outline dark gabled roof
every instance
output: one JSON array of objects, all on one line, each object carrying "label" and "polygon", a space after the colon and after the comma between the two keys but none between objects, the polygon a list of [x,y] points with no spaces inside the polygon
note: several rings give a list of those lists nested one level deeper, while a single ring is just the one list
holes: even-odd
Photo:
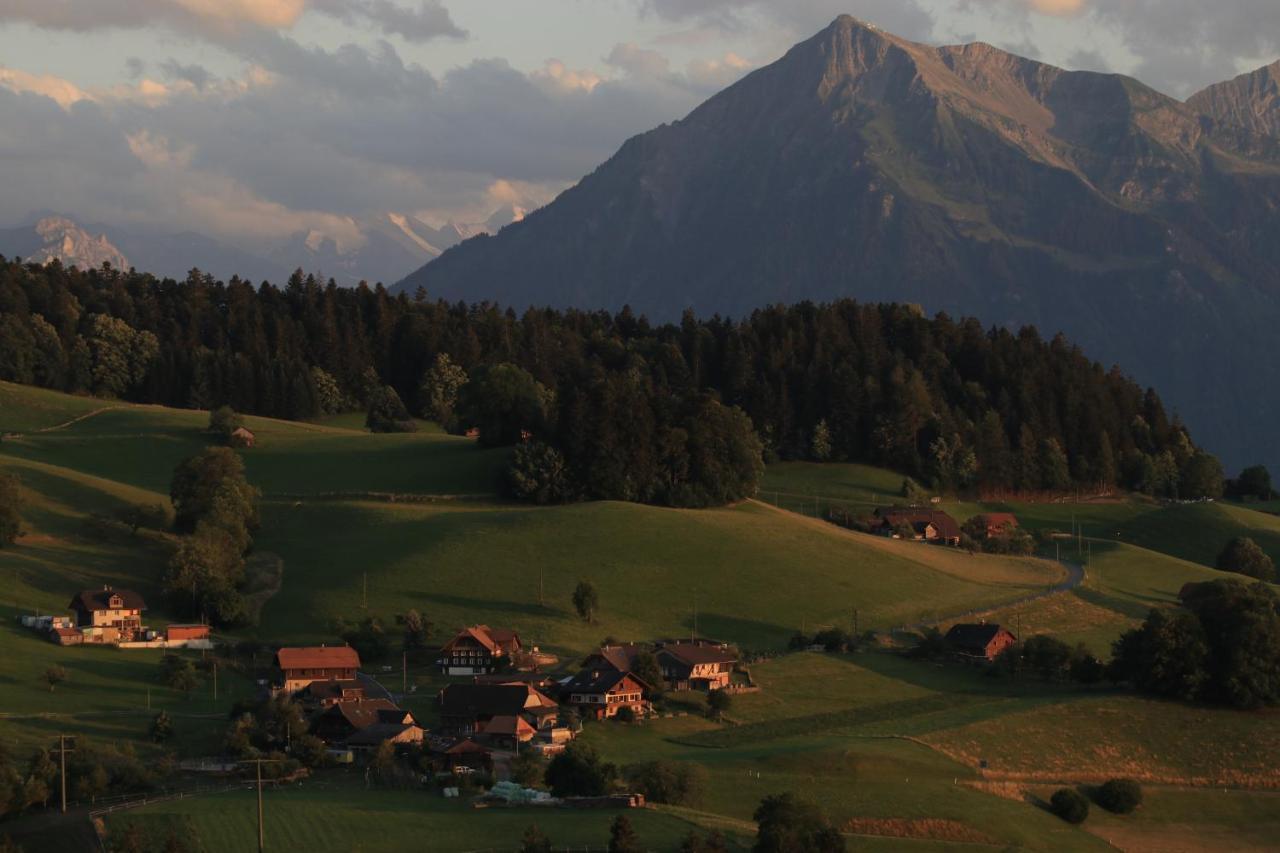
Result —
[{"label": "dark gabled roof", "polygon": [[359,701],[340,703],[328,707],[317,719],[326,718],[334,719],[341,718],[345,720],[356,730],[361,730],[377,724],[386,724],[405,725],[407,720],[413,719],[410,712],[400,709],[391,701],[384,699],[366,699]]},{"label": "dark gabled roof", "polygon": [[972,624],[958,624],[952,627],[946,635],[945,640],[952,647],[963,650],[970,650],[984,653],[991,642],[1003,630],[1000,625],[989,623],[974,623]]},{"label": "dark gabled roof", "polygon": [[736,663],[738,659],[736,652],[730,648],[704,644],[692,643],[673,643],[660,648],[658,654],[668,654],[680,662],[691,666],[700,664],[725,663]]},{"label": "dark gabled roof", "polygon": [[877,509],[876,514],[892,527],[906,522],[918,530],[931,523],[942,538],[949,539],[958,538],[961,534],[960,526],[953,517],[941,510],[900,508]]},{"label": "dark gabled roof", "polygon": [[314,681],[305,688],[304,692],[315,699],[320,700],[331,698],[342,698],[347,692],[358,691],[363,694],[364,687],[359,681],[330,679],[326,681]]},{"label": "dark gabled roof", "polygon": [[440,692],[441,714],[450,717],[513,716],[532,709],[526,707],[531,697],[537,699],[537,706],[556,704],[528,684],[450,684]]},{"label": "dark gabled roof", "polygon": [[621,672],[610,667],[589,667],[582,670],[565,684],[562,690],[567,693],[607,693],[625,679],[630,678],[643,689],[648,690],[650,686],[630,672]]},{"label": "dark gabled roof", "polygon": [[641,653],[652,651],[651,647],[633,643],[603,646],[588,657],[584,665],[589,668],[597,666],[597,661],[619,672],[627,672],[634,668],[636,660]]},{"label": "dark gabled roof", "polygon": [[112,596],[119,596],[122,600],[122,607],[117,609],[128,609],[145,610],[147,607],[141,595],[132,590],[104,587],[103,589],[85,590],[78,593],[68,605],[71,610],[97,611],[115,609],[110,606],[109,602]]}]

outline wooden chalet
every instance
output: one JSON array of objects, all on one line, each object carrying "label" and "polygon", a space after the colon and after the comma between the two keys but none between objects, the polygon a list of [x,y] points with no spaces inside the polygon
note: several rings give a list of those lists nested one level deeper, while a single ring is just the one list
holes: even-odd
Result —
[{"label": "wooden chalet", "polygon": [[520,638],[516,631],[503,628],[492,628],[486,625],[475,625],[463,629],[452,639],[442,647],[438,664],[442,673],[446,675],[477,675],[488,674],[509,663],[513,655],[522,649]]},{"label": "wooden chalet", "polygon": [[284,691],[291,694],[303,689],[315,681],[355,681],[360,663],[358,653],[349,646],[322,646],[307,647],[284,647],[276,653],[276,664],[282,675],[282,686]]},{"label": "wooden chalet", "polygon": [[959,545],[961,533],[960,525],[948,514],[940,510],[905,508],[891,508],[876,510],[877,523],[872,528],[882,535],[894,538],[904,538],[903,530],[911,529],[914,540],[951,545]]},{"label": "wooden chalet", "polygon": [[142,631],[141,614],[147,607],[141,595],[131,590],[105,586],[100,590],[83,590],[74,597],[68,607],[75,615],[75,627],[82,633],[82,642],[103,642],[108,643],[133,641]]},{"label": "wooden chalet", "polygon": [[584,718],[589,717],[599,720],[611,718],[624,708],[628,708],[639,717],[649,712],[649,704],[644,698],[650,687],[629,672],[621,672],[612,667],[594,666],[585,668],[563,685],[561,694],[570,706],[577,708]]},{"label": "wooden chalet", "polygon": [[951,651],[959,657],[970,660],[978,660],[993,661],[1007,648],[1017,642],[1017,638],[1010,632],[997,624],[984,623],[954,625],[945,636],[945,641]]},{"label": "wooden chalet", "polygon": [[391,740],[397,743],[420,742],[424,735],[411,712],[401,709],[388,699],[362,699],[358,701],[333,703],[311,719],[310,732],[332,746],[363,747],[375,747],[384,741]]},{"label": "wooden chalet", "polygon": [[977,524],[985,530],[985,538],[990,539],[1006,536],[1018,528],[1019,524],[1017,517],[1011,513],[987,513],[976,516]]},{"label": "wooden chalet", "polygon": [[496,718],[521,718],[536,731],[554,726],[558,719],[558,703],[527,683],[510,683],[506,684],[449,684],[440,692],[441,732],[453,735],[471,735],[480,733]]},{"label": "wooden chalet", "polygon": [[656,652],[663,679],[671,690],[695,690],[710,691],[724,688],[730,684],[732,671],[739,657],[734,650],[725,645],[691,642],[679,642],[661,645]]}]

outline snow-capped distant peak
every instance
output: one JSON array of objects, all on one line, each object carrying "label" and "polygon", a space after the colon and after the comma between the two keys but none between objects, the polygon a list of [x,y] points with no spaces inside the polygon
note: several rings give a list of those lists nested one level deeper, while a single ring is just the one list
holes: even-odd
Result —
[{"label": "snow-capped distant peak", "polygon": [[434,258],[443,252],[413,230],[407,217],[402,214],[392,212],[387,214],[389,221],[406,237],[415,245],[430,256]]}]

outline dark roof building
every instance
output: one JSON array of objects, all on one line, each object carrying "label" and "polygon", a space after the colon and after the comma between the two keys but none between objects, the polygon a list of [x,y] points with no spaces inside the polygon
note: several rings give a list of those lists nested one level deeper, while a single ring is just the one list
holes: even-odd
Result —
[{"label": "dark roof building", "polygon": [[914,532],[916,539],[922,541],[938,541],[947,544],[959,544],[961,532],[959,524],[947,513],[939,510],[904,508],[877,509],[876,514],[880,521],[878,529],[883,535],[896,536],[901,528],[910,527]]},{"label": "dark roof building", "polygon": [[949,648],[956,654],[967,658],[993,660],[1002,652],[1017,641],[1013,634],[997,624],[985,623],[955,624],[944,637]]},{"label": "dark roof building", "polygon": [[581,713],[599,719],[613,718],[624,706],[639,716],[646,713],[649,706],[643,695],[650,690],[649,686],[629,672],[621,672],[609,666],[586,667],[562,686],[562,695],[570,705],[579,708]]},{"label": "dark roof building", "polygon": [[527,683],[508,683],[504,684],[449,684],[440,693],[441,727],[444,731],[465,734],[478,732],[495,717],[521,717],[536,728],[555,722],[558,706],[556,702]]}]

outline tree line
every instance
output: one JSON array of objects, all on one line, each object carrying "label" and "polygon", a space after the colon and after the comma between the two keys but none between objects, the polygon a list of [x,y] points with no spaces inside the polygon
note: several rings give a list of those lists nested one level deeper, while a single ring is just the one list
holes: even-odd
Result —
[{"label": "tree line", "polygon": [[1218,496],[1224,487],[1221,465],[1198,447],[1153,390],[1141,388],[1117,368],[1106,369],[1060,337],[1044,340],[1035,329],[985,329],[976,319],[928,318],[915,306],[844,302],[768,307],[741,319],[685,317],[677,324],[655,325],[625,309],[618,313],[532,309],[521,314],[492,304],[449,304],[363,286],[347,290],[296,272],[284,286],[217,281],[195,270],[182,282],[105,268],[87,271],[0,261],[0,379],[181,407],[231,407],[240,412],[296,419],[360,407],[370,412],[370,428],[395,429],[412,423],[408,415],[429,416],[458,431],[477,426],[487,443],[536,442],[525,454],[515,486],[536,498],[603,497],[691,505],[721,502],[753,488],[759,470],[749,457],[867,462],[892,468],[941,490],[991,494],[1123,487],[1171,498]]}]

